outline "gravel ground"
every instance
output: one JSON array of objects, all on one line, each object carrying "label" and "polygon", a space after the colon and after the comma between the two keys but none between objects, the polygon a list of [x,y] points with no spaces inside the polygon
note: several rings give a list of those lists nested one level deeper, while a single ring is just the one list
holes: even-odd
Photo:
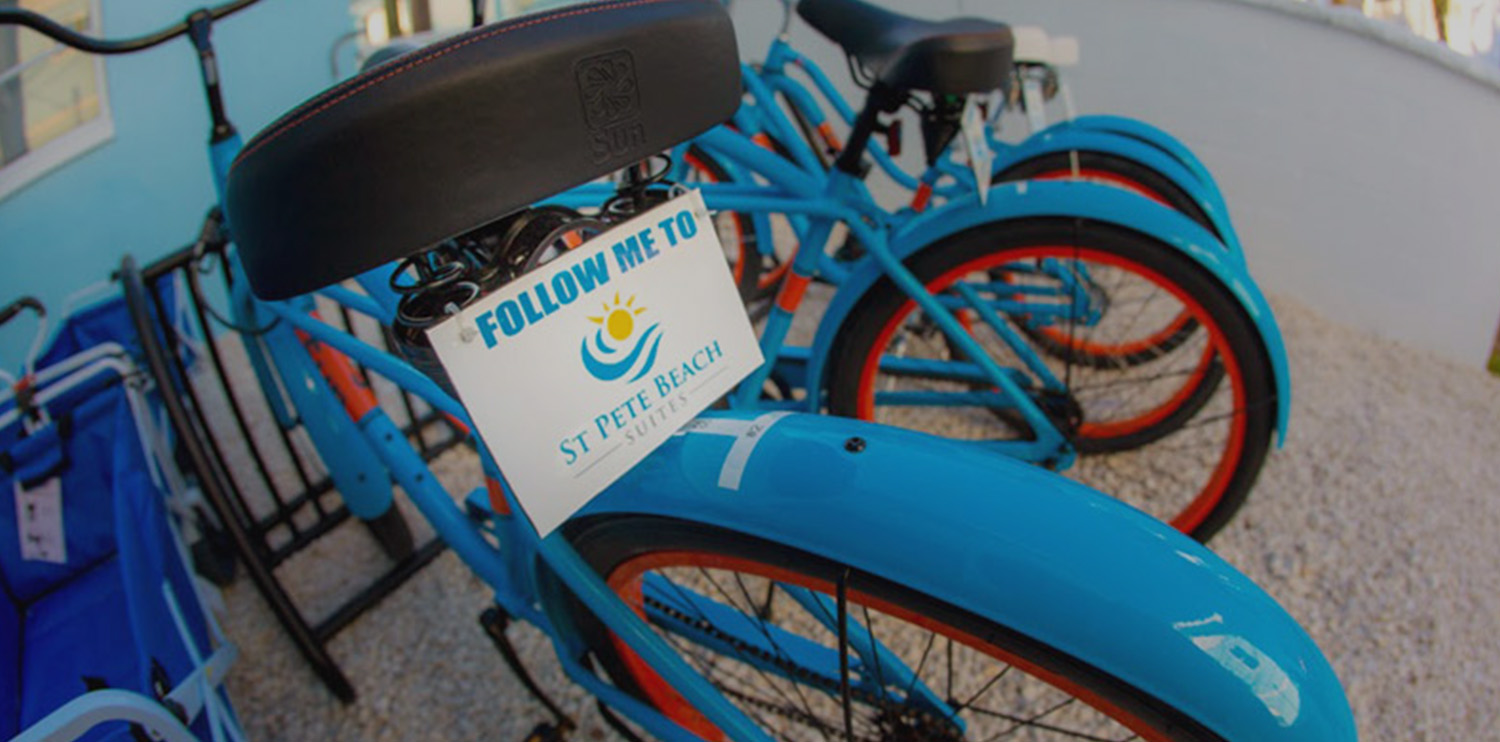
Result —
[{"label": "gravel ground", "polygon": [[[1500,685],[1500,540],[1500,499],[1491,499],[1500,472],[1500,382],[1477,369],[1464,368],[1329,322],[1292,301],[1274,302],[1289,348],[1296,390],[1291,431],[1285,448],[1273,454],[1246,508],[1216,540],[1214,547],[1281,601],[1321,645],[1346,685],[1364,740],[1495,739],[1500,720],[1495,701]],[[361,695],[348,707],[329,696],[281,633],[252,586],[244,579],[228,590],[226,628],[243,653],[228,682],[251,739],[519,739],[546,716],[505,668],[475,622],[489,598],[483,584],[448,553],[336,638],[330,647]],[[352,587],[350,577],[380,569],[382,557],[363,530],[345,526],[281,568],[280,575],[305,605],[332,605]],[[575,739],[611,738],[585,697],[564,680],[547,641],[524,625],[511,630],[529,666],[583,723]],[[460,493],[473,483],[474,459],[457,451],[440,460],[438,471]]]}]

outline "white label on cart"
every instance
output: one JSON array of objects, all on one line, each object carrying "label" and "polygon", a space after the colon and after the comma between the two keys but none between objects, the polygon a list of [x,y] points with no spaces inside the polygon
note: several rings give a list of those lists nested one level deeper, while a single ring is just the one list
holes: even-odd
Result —
[{"label": "white label on cart", "polygon": [[51,477],[33,489],[24,489],[18,479],[15,484],[15,496],[21,556],[23,560],[65,564],[67,560],[62,506],[60,477]]},{"label": "white label on cart", "polygon": [[546,535],[759,366],[763,359],[701,195],[692,191],[629,220],[504,287],[429,331],[429,338],[490,451],[539,533]]}]

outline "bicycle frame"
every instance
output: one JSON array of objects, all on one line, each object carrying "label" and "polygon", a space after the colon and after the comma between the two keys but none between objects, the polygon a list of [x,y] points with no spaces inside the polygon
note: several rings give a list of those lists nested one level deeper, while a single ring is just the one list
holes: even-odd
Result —
[{"label": "bicycle frame", "polygon": [[[732,182],[700,184],[708,208],[760,216],[788,214],[803,249],[798,250],[762,329],[761,348],[768,363],[741,385],[734,400],[737,407],[784,406],[821,412],[826,369],[834,340],[848,313],[879,277],[888,277],[930,317],[971,364],[948,363],[950,377],[994,387],[982,402],[1014,408],[1036,433],[1034,440],[994,442],[983,444],[1010,456],[1055,467],[1067,466],[1074,456],[1062,433],[1021,387],[1015,370],[1000,367],[953,315],[955,309],[970,309],[1005,342],[1043,389],[1062,387],[1033,348],[999,315],[1008,308],[970,294],[960,303],[932,296],[906,267],[904,260],[930,244],[965,227],[985,222],[1063,217],[1088,219],[1125,226],[1182,250],[1228,287],[1254,322],[1272,363],[1278,402],[1277,436],[1283,439],[1290,408],[1290,385],[1283,343],[1269,307],[1250,278],[1214,236],[1178,212],[1113,187],[1078,181],[1021,182],[991,189],[999,196],[982,204],[973,192],[937,204],[919,214],[908,210],[895,215],[880,208],[860,179],[835,169],[824,168],[801,136],[786,141],[791,160],[755,142],[759,133],[786,134],[795,126],[776,104],[771,89],[747,70],[744,82],[748,98],[735,117],[736,128],[718,127],[693,140],[733,174]],[[787,348],[785,339],[806,287],[813,277],[834,276],[839,289],[810,349]],[[835,223],[842,223],[868,252],[865,258],[843,265],[823,249]],[[611,184],[583,185],[551,201],[576,208],[595,207],[614,193]],[[803,402],[776,403],[760,400],[761,390],[773,371],[807,392]],[[1062,288],[1076,304],[1069,310],[1085,320],[1094,311],[1080,285],[1065,282]],[[909,400],[928,404],[974,404],[975,397],[950,393]],[[887,357],[881,366],[918,363]],[[1023,312],[1041,316],[1050,310],[1036,305]]]},{"label": "bicycle frame", "polygon": [[[681,433],[639,466],[588,505],[579,515],[654,514],[732,528],[852,565],[882,565],[884,576],[917,584],[959,607],[976,610],[1007,606],[1004,618],[1029,636],[1063,645],[1158,697],[1188,704],[1224,729],[1256,739],[1337,739],[1353,735],[1342,693],[1317,648],[1271,600],[1205,548],[1118,502],[1005,457],[914,432],[821,416],[794,416],[766,429],[733,497],[721,496],[720,467],[736,438],[712,431]],[[579,661],[584,642],[567,620],[565,586],[714,724],[738,741],[766,738],[674,655],[656,652],[662,641],[619,601],[558,533],[541,540],[523,516],[481,443],[485,471],[506,505],[497,510],[483,489],[468,496],[461,512],[377,406],[358,425],[413,501],[465,563],[494,589],[499,605],[547,633],[568,676],[663,739],[695,739],[687,731],[605,682]],[[283,302],[258,307],[467,423],[464,409],[419,371]],[[855,639],[850,648],[864,662],[880,662],[888,673],[909,672],[884,647]],[[1105,605],[1131,609],[1111,616],[1120,634],[1134,637],[1128,646],[1098,635],[1093,616]],[[762,413],[741,410],[705,416],[729,424],[754,422]],[[838,457],[850,435],[867,441],[858,463]],[[893,561],[889,543],[871,533],[899,534],[907,545]],[[757,647],[769,640],[749,629],[736,639]],[[945,502],[935,504],[929,494],[940,470]],[[1003,580],[985,579],[953,565],[971,565]],[[1049,594],[1061,600],[1013,600],[1016,594]],[[918,682],[912,693],[936,694]],[[785,672],[769,662],[762,671]]]},{"label": "bicycle frame", "polygon": [[[1027,160],[1047,154],[1096,151],[1136,161],[1165,176],[1192,198],[1212,223],[1223,242],[1243,269],[1242,249],[1219,188],[1205,167],[1184,145],[1160,129],[1140,121],[1114,116],[1084,116],[1052,125],[1013,145],[1000,139],[996,125],[985,126],[987,140],[996,157],[992,171],[998,173]],[[842,147],[828,122],[825,105],[846,125],[852,125],[856,112],[823,70],[814,61],[794,48],[785,33],[773,39],[762,64],[752,71],[769,90],[785,97],[792,110],[820,139],[824,146],[835,151]],[[913,215],[925,209],[932,197],[953,198],[972,192],[976,186],[971,170],[954,159],[951,151],[917,176],[901,168],[880,141],[871,141],[868,150],[877,166],[900,187],[913,192],[912,204],[901,212]],[[791,74],[792,68],[800,71],[812,84],[817,96]],[[806,143],[800,132],[772,132],[790,149],[786,134],[798,134],[792,138]],[[798,162],[806,164],[798,151]]]},{"label": "bicycle frame", "polygon": [[[768,361],[740,385],[732,401],[738,407],[776,406],[761,400],[761,391],[779,361],[796,363],[797,353],[786,353],[785,340],[807,284],[830,259],[821,249],[836,222],[844,224],[866,247],[872,260],[929,314],[968,357],[976,359],[969,377],[995,385],[1007,403],[1013,405],[1037,433],[1034,440],[1002,441],[988,444],[1001,453],[1028,461],[1064,464],[1071,460],[1071,451],[1064,435],[1027,396],[1013,373],[997,364],[962,327],[950,308],[931,294],[889,251],[888,226],[876,230],[859,217],[883,217],[860,181],[836,170],[809,173],[722,126],[699,138],[698,143],[719,156],[766,176],[780,188],[747,187],[737,184],[704,184],[702,191],[710,208],[755,213],[790,213],[809,218],[801,242],[814,248],[799,250],[761,334],[761,349]],[[585,186],[558,198],[557,202],[580,206],[595,205],[603,201],[597,187]],[[986,304],[973,306],[997,332],[1014,333]],[[1046,368],[1031,348],[1017,338],[1012,347],[1024,358],[1030,356],[1029,368]],[[817,412],[816,394],[809,394],[808,411]]]},{"label": "bicycle frame", "polygon": [[[507,612],[538,625],[553,641],[569,677],[665,739],[687,738],[689,733],[598,678],[577,661],[583,642],[560,618],[560,597],[546,589],[546,579],[557,578],[709,719],[736,739],[761,739],[763,734],[660,644],[661,640],[617,600],[560,536],[539,539],[524,518],[512,516],[517,506],[490,457],[484,456],[486,475],[503,495],[507,508],[490,508],[485,493],[474,493],[466,501],[469,513],[482,515],[480,522],[460,511],[410,450],[378,406],[364,411],[357,425],[391,473],[455,552],[496,591],[496,600]],[[867,195],[858,181],[835,171],[812,174],[757,146],[743,135],[721,128],[699,140],[713,152],[767,174],[786,186],[782,191],[732,184],[705,188],[706,196],[730,200],[736,210],[792,211],[806,215],[813,237],[826,236],[836,219],[846,220],[870,249],[873,266],[883,253],[894,268],[904,271],[884,232],[864,224],[851,196]],[[713,491],[719,481],[717,468],[693,465],[683,481],[670,484],[629,477],[606,492],[584,513],[647,512],[737,527],[778,539],[776,524],[785,515],[769,506],[788,497],[786,483],[748,473],[741,491],[757,512],[715,513],[713,499],[689,495]],[[418,371],[321,322],[296,301],[265,304],[251,300],[242,281],[237,289],[259,315],[247,320],[262,327],[274,316],[318,343],[324,343],[467,424],[463,409]],[[817,417],[823,445],[791,445],[795,453],[777,453],[775,466],[810,472],[828,468],[821,457],[830,440],[844,441],[854,429],[867,438],[901,437],[900,445],[881,446],[892,465],[917,477],[929,465],[952,466],[954,446],[928,437]],[[360,277],[365,296],[335,286],[322,295],[386,322],[395,313],[383,268]],[[985,468],[1007,459],[976,451],[975,467],[954,485],[977,499],[992,491],[996,473],[1007,479],[1014,471]],[[762,345],[769,348],[782,343],[795,307],[785,290],[769,321]],[[856,543],[829,545],[808,540],[795,542],[800,548],[848,563],[871,563]],[[868,493],[859,507],[892,513],[912,511],[893,494]],[[741,387],[736,402],[750,407],[771,367],[769,363]],[[820,251],[807,250],[794,263],[789,285],[804,284]],[[1161,631],[1163,616],[1146,611],[1162,642],[1171,644],[1184,638]],[[967,505],[949,512],[947,525],[934,525],[934,535],[956,528]],[[855,644],[856,653],[881,654],[885,666],[892,664],[882,647]],[[825,491],[830,484],[811,478],[793,492]],[[937,313],[947,314],[962,336],[946,307],[917,286]],[[955,213],[952,206],[935,209],[927,221],[941,221]],[[1038,187],[1112,189],[1084,184],[1032,184]],[[996,532],[992,544],[1014,543],[1017,534]],[[1017,511],[996,516],[997,524],[1016,524]],[[753,411],[714,415],[734,420],[752,419]],[[681,461],[681,451],[670,447],[655,455]],[[1016,385],[1011,370],[999,370],[1001,384]],[[818,518],[822,529],[837,529],[837,520]],[[964,558],[951,554],[928,565],[934,572],[949,558]],[[1081,568],[1075,578],[1086,583],[1094,578]],[[891,533],[906,533],[909,527],[890,523]],[[681,463],[643,469],[680,470]],[[1057,618],[1032,616],[1039,626]],[[1177,681],[1162,677],[1165,691]],[[922,491],[922,484],[912,480],[911,491]],[[753,646],[762,638],[740,637]],[[828,193],[842,198],[810,199]],[[781,437],[767,436],[767,445]]]},{"label": "bicycle frame", "polygon": [[[719,497],[720,467],[735,439],[710,431],[683,432],[587,506],[581,515],[654,514],[734,528],[929,591],[937,598],[1006,622],[1021,634],[1046,641],[1166,702],[1189,711],[1222,735],[1269,740],[1353,739],[1352,720],[1336,679],[1311,640],[1265,594],[1199,544],[1105,496],[990,451],[908,431],[822,416],[792,416],[762,432],[734,497]],[[606,586],[559,532],[542,539],[525,517],[481,440],[479,449],[487,486],[456,505],[381,408],[329,378],[327,388],[343,405],[321,404],[320,414],[351,416],[353,428],[453,551],[494,590],[498,605],[547,633],[567,676],[662,739],[696,739],[689,731],[607,682],[583,663],[585,643],[568,620],[567,594],[574,596],[714,725],[738,742],[759,742],[769,737],[687,664]],[[809,244],[822,245],[836,221],[844,221],[871,249],[869,262],[893,277],[961,343],[968,337],[942,302],[925,292],[899,261],[911,239],[895,241],[860,181],[841,173],[809,173],[721,127],[701,140],[713,151],[746,164],[782,187],[768,190],[727,183],[719,195],[753,210],[800,213],[807,217]],[[234,310],[250,326],[285,335],[265,347],[274,369],[301,368],[304,377],[326,375],[330,366],[307,365],[316,344],[369,369],[475,431],[462,405],[416,368],[317,319],[306,299],[260,303],[240,280],[231,288]],[[322,295],[383,322],[391,321],[395,299],[384,268],[359,277],[366,294],[331,286]],[[779,346],[822,251],[801,250],[768,323],[769,344]],[[240,142],[216,109],[210,155],[220,195]],[[892,655],[851,622],[851,649],[862,660],[903,672]],[[979,359],[983,376],[1003,388],[1015,382],[970,340],[961,349]],[[772,367],[769,362],[740,388],[735,400],[750,407]],[[927,219],[982,216],[961,200],[932,212]],[[706,416],[736,424],[763,418],[759,410],[740,410]],[[1112,631],[1099,632],[1095,616],[1110,614]],[[893,557],[891,544],[899,539],[915,547]],[[852,435],[866,441],[859,453],[843,445]],[[942,497],[930,496],[937,476]],[[1046,594],[1046,601],[1014,598]]]}]

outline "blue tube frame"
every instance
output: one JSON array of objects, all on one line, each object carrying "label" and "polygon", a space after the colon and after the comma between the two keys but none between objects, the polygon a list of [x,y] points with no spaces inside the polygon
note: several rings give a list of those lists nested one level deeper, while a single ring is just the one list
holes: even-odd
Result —
[{"label": "blue tube frame", "polygon": [[[1085,126],[1058,125],[1009,150],[1023,159],[1057,151],[1087,148],[1120,154],[1155,166],[1196,198],[1222,234],[1234,242],[1233,248],[1177,212],[1112,188],[1076,181],[1018,184],[1005,182],[991,187],[993,198],[981,204],[971,191],[919,214],[908,210],[892,213],[879,209],[860,181],[837,173],[809,173],[805,167],[797,168],[721,126],[695,140],[721,161],[765,179],[771,187],[790,191],[793,199],[814,198],[822,177],[822,197],[844,203],[849,210],[889,231],[888,242],[861,220],[839,216],[870,253],[859,265],[845,266],[821,250],[798,269],[808,250],[799,250],[792,272],[805,276],[835,276],[840,288],[829,311],[822,319],[808,361],[807,410],[821,411],[826,357],[848,311],[879,277],[886,275],[936,319],[952,340],[967,352],[966,337],[953,337],[948,314],[928,308],[924,291],[901,263],[915,252],[954,231],[942,226],[1038,217],[1079,217],[1117,224],[1183,250],[1219,279],[1250,315],[1271,361],[1277,406],[1277,442],[1284,442],[1290,411],[1291,388],[1284,344],[1270,308],[1249,275],[1225,207],[1204,167],[1180,143],[1149,125],[1115,117],[1087,117]],[[758,127],[781,132],[794,127],[768,90],[771,79],[780,90],[800,85],[786,74],[788,64],[803,70],[842,119],[851,122],[855,113],[818,66],[777,37],[760,70],[746,83]],[[713,183],[702,187],[709,208],[753,213],[773,206],[741,191],[722,190]],[[786,213],[821,216],[832,212],[815,203],[783,203]],[[781,353],[780,336],[767,343],[763,335],[762,351],[769,360]],[[790,321],[774,309],[768,321],[766,336]],[[1047,459],[1037,447],[1013,453],[1033,461]],[[742,389],[760,389],[769,371],[750,378]],[[816,235],[799,234],[799,245],[822,244]],[[881,163],[881,145],[872,138],[869,151]],[[986,369],[992,381],[1004,388],[998,370]],[[811,95],[793,94],[790,101],[807,101]],[[1041,365],[1040,359],[1028,359],[1026,366]],[[754,392],[744,391],[742,403]]]},{"label": "blue tube frame", "polygon": [[[858,179],[838,171],[810,171],[760,147],[745,134],[720,126],[698,137],[694,142],[719,161],[766,181],[766,185],[707,183],[700,188],[708,207],[744,213],[789,213],[809,218],[809,228],[798,235],[800,244],[820,249],[799,249],[790,270],[793,277],[811,279],[838,263],[822,249],[834,220],[840,221],[860,240],[868,255],[840,275],[839,291],[822,319],[807,362],[806,411],[822,411],[828,358],[834,340],[852,308],[879,278],[887,277],[923,309],[968,357],[976,358],[989,383],[999,388],[1038,435],[1031,441],[1005,441],[992,444],[1002,451],[1027,461],[1064,465],[1073,457],[1062,434],[1018,386],[1010,372],[999,367],[960,326],[948,307],[928,292],[905,266],[905,259],[942,238],[982,222],[1068,217],[1114,224],[1147,235],[1190,256],[1225,286],[1250,316],[1272,365],[1278,442],[1283,441],[1290,411],[1290,379],[1283,341],[1270,307],[1238,260],[1213,234],[1174,210],[1112,187],[1077,181],[1003,183],[991,188],[996,197],[982,204],[974,194],[954,198],[920,214],[886,212],[875,203]],[[793,314],[777,302],[770,311],[761,338],[762,353],[769,362],[741,385],[736,401],[742,408],[756,405],[763,385],[787,350],[784,342]],[[555,201],[582,208],[600,203],[610,186],[595,183],[559,196]],[[1047,368],[1028,343],[1011,344],[1029,370]],[[785,128],[791,125],[779,108],[766,107],[761,116],[782,122],[767,128]]]},{"label": "blue tube frame", "polygon": [[[1253,585],[1192,541],[1104,497],[1002,456],[920,434],[817,416],[797,416],[771,429],[747,467],[739,498],[703,497],[718,485],[715,458],[687,455],[687,449],[728,445],[689,434],[651,454],[673,465],[637,467],[587,508],[584,514],[648,513],[729,527],[809,551],[925,590],[1056,645],[1162,699],[1192,711],[1223,734],[1270,740],[1353,739],[1353,724],[1336,680],[1307,636]],[[768,738],[622,603],[558,533],[542,540],[524,517],[457,507],[378,407],[355,422],[364,440],[459,557],[495,590],[497,603],[548,633],[568,676],[663,740],[695,739],[687,730],[604,681],[578,661],[582,641],[568,622],[569,609],[538,577],[552,574],[708,719],[735,740],[757,742]],[[1003,389],[1016,385],[1016,370],[998,368],[958,326],[950,311],[923,289],[902,265],[914,227],[888,235],[890,217],[858,199],[869,194],[848,176],[822,176],[754,149],[744,137],[720,129],[701,140],[722,155],[739,154],[751,168],[786,189],[759,194],[725,189],[721,196],[752,211],[791,211],[807,217],[807,244],[820,246],[834,220],[844,220],[871,251],[866,266],[877,265],[919,301],[977,362],[973,369]],[[462,406],[417,369],[320,321],[294,302],[254,303],[255,308],[335,349],[473,428]],[[955,583],[957,565],[1009,558],[1013,568],[994,573],[1041,587],[1048,601],[1014,601],[1015,584]],[[1213,649],[1182,628],[1183,608],[1201,604],[1233,628],[1238,653]],[[393,298],[376,271],[360,278],[368,296],[332,289],[324,294],[377,318],[391,318]],[[1109,596],[1145,580],[1158,593],[1132,603],[1117,632],[1096,632],[1089,617],[1121,604]],[[1247,654],[1282,671],[1277,678],[1302,699],[1289,720],[1285,702],[1267,699],[1266,678],[1233,663]],[[841,465],[841,443],[856,432],[873,444],[866,468]],[[807,277],[820,268],[821,250],[807,249],[794,261],[793,272]],[[216,185],[221,189],[236,142],[214,150]],[[500,483],[513,514],[522,512],[481,442],[486,474]],[[930,544],[916,559],[905,553],[894,559],[888,545],[896,539]],[[813,509],[799,523],[786,522],[787,504]],[[779,343],[791,314],[779,308],[772,318]],[[944,497],[932,498],[930,476],[945,471]],[[973,533],[975,507],[993,510],[980,520],[990,534]],[[860,659],[883,651],[871,642],[854,641]],[[794,487],[776,473],[786,469],[809,473]],[[851,514],[874,515],[862,528],[847,528]],[[994,498],[994,482],[1005,481],[1014,498]],[[935,210],[930,216],[973,215],[971,208]],[[1106,569],[1124,566],[1138,579],[1125,581]],[[832,479],[852,474],[863,483],[856,488]],[[1132,559],[1120,559],[1120,545],[1133,545]],[[1076,508],[1064,518],[1051,518],[1058,507]],[[1025,548],[1028,539],[1047,542],[1046,549]],[[855,206],[823,199],[852,196]],[[745,420],[751,411],[718,414]],[[1045,553],[1046,565],[1024,562]],[[1198,569],[1182,569],[1178,556]]]},{"label": "blue tube frame", "polygon": [[[988,133],[991,147],[996,156],[992,171],[997,174],[1047,153],[1074,151],[1095,151],[1139,162],[1167,178],[1191,198],[1206,215],[1240,267],[1244,268],[1242,249],[1221,192],[1210,173],[1185,145],[1160,129],[1140,121],[1116,116],[1085,116],[1056,124],[1016,144],[1004,142],[992,128]],[[856,112],[817,63],[795,49],[783,35],[772,40],[763,64],[754,72],[760,86],[784,95],[794,108],[815,126],[827,120],[820,98],[846,126],[852,123]],[[947,184],[934,187],[935,195],[951,198],[971,192],[975,186],[971,172],[951,156],[939,159],[935,165],[917,176],[899,167],[881,142],[872,140],[868,151],[880,169],[901,187],[914,192],[921,184],[934,185],[946,178]],[[789,73],[794,67],[811,81],[817,97]],[[765,117],[767,106],[755,105],[752,110]]]},{"label": "blue tube frame", "polygon": [[[717,525],[775,541],[907,584],[1051,644],[1192,713],[1225,736],[1270,740],[1353,740],[1352,716],[1333,672],[1306,634],[1254,585],[1199,544],[1119,502],[1004,456],[914,432],[822,416],[795,416],[769,429],[748,463],[737,497],[714,496],[731,437],[681,435],[650,456],[665,464],[639,466],[587,506],[579,516],[649,514]],[[461,559],[493,588],[501,607],[547,632],[569,677],[664,740],[696,739],[687,730],[604,681],[578,661],[582,645],[563,597],[539,584],[541,564],[732,740],[764,740],[766,735],[714,689],[616,597],[559,533],[540,540],[524,516],[464,513],[449,497],[383,411],[375,408],[357,425],[414,503]],[[420,371],[287,303],[269,303],[263,309],[472,427],[463,408]],[[880,645],[861,640],[858,625],[852,626],[854,661],[897,668]],[[954,565],[1005,565],[1002,581],[979,580]],[[842,444],[853,434],[865,439],[869,456],[853,466]],[[1092,619],[1110,605],[1116,630],[1100,633]],[[746,410],[710,415],[748,421],[760,413]],[[1016,592],[1053,596],[1047,601],[1013,600]],[[485,474],[504,479],[485,452]],[[892,537],[909,545],[893,560]],[[936,693],[918,683],[912,691],[920,699]],[[782,472],[803,472],[793,486]],[[932,497],[936,471],[943,496]],[[506,486],[512,513],[521,513]]]},{"label": "blue tube frame", "polygon": [[[834,338],[856,302],[882,277],[888,277],[919,304],[969,357],[984,359],[978,367],[1035,429],[1045,432],[1035,440],[996,442],[997,449],[1024,460],[1062,465],[1071,460],[1062,435],[1018,386],[1013,372],[994,364],[952,317],[950,303],[932,296],[905,267],[904,261],[920,249],[949,234],[980,222],[1069,216],[1127,225],[1183,250],[1217,277],[1250,314],[1271,360],[1277,399],[1277,440],[1283,440],[1290,410],[1289,375],[1283,341],[1268,304],[1253,283],[1225,257],[1223,248],[1211,234],[1178,213],[1110,187],[1078,182],[1029,183],[1029,198],[995,199],[985,206],[972,197],[947,203],[893,231],[877,230],[852,217],[870,211],[832,202],[833,198],[806,201],[812,177],[794,169],[737,133],[720,127],[700,137],[699,144],[724,161],[735,161],[763,174],[771,170],[780,176],[804,181],[783,183],[799,195],[786,197],[767,187],[764,196],[749,195],[745,187],[704,184],[701,189],[709,208],[743,212],[792,212],[822,220],[839,218],[859,237],[869,254],[841,284],[828,311],[822,319],[810,355],[797,359],[808,364],[805,411],[818,412],[824,403],[825,375]],[[797,350],[784,343],[793,315],[777,305],[770,311],[760,343],[768,364],[742,384],[736,402],[741,407],[755,406],[761,388],[776,366]],[[797,276],[815,275],[833,260],[821,251],[800,250],[791,270]],[[579,206],[599,203],[603,190],[588,186],[561,196],[556,201]],[[1047,368],[1029,344],[1014,339],[1012,345],[1030,370]],[[853,193],[836,173],[825,176],[830,192]],[[822,244],[826,231],[802,236],[805,244]],[[1092,309],[1084,305],[1079,314],[1085,317]]]},{"label": "blue tube frame", "polygon": [[[540,590],[534,565],[542,564],[691,703],[736,740],[762,740],[765,735],[682,661],[643,621],[623,605],[559,535],[540,540],[525,518],[495,515],[483,524],[455,506],[416,456],[393,431],[395,426],[376,408],[357,424],[386,467],[464,562],[496,590],[496,600],[511,613],[536,624],[551,636],[568,675],[663,739],[690,739],[686,730],[609,685],[577,663],[575,648],[582,642],[565,622],[565,608],[545,594],[542,611],[532,607]],[[985,213],[962,201],[941,207],[888,236],[888,223],[873,228],[858,217],[880,213],[856,198],[863,193],[852,179],[839,173],[811,173],[757,147],[741,134],[718,128],[698,141],[703,147],[779,183],[780,189],[761,189],[762,196],[742,186],[726,186],[719,197],[709,184],[704,193],[724,200],[718,207],[738,210],[793,211],[809,217],[809,244],[820,244],[835,220],[845,220],[871,252],[858,277],[874,270],[890,276],[930,312],[951,336],[974,343],[939,300],[926,293],[901,262],[920,243],[931,242],[916,226],[971,220]],[[319,321],[291,302],[261,305],[285,323],[334,348],[461,420],[468,420],[461,406],[417,370]],[[654,504],[674,499],[657,484],[634,485],[629,477],[609,492],[631,490],[632,508],[714,523],[697,508],[678,503],[667,506]],[[999,368],[978,346],[964,350],[979,361],[973,368],[1014,399],[1024,416],[1027,399],[1017,388],[1016,370]],[[780,346],[792,315],[779,307],[767,321],[766,347]],[[852,552],[840,556],[842,547],[824,548],[827,554],[882,574],[889,566]],[[370,296],[351,304],[377,316],[390,316],[392,296]],[[736,401],[749,407],[771,367],[769,363],[743,387]],[[822,251],[806,250],[794,262],[792,272],[804,276],[816,270]],[[1033,450],[1007,450],[1008,457],[1039,457],[1054,441],[1029,442]],[[995,480],[993,471],[963,486],[989,489]],[[503,477],[486,455],[486,473],[503,483]],[[773,496],[768,488],[745,490],[754,499]],[[360,281],[371,287],[380,286],[378,270]],[[1107,647],[1079,647],[1080,655],[1090,657]],[[948,457],[956,455],[955,446],[933,442]],[[889,509],[877,499],[866,501],[865,507]],[[325,294],[339,301],[351,295],[331,290]],[[906,459],[894,449],[886,455],[899,462]],[[493,534],[502,545],[498,551],[485,534]],[[1195,678],[1208,670],[1201,667],[1186,672]],[[698,473],[704,482],[717,480],[707,472]],[[1270,635],[1285,633],[1284,627],[1264,630]],[[1032,184],[1063,188],[1082,184]],[[1052,427],[1038,419],[1039,431]],[[1097,185],[1120,198],[1129,197]],[[656,456],[673,456],[670,448]]]}]

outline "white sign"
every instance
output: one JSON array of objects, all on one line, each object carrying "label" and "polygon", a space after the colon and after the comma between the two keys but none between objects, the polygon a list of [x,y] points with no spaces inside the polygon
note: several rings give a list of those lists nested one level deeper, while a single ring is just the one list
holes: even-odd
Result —
[{"label": "white sign", "polygon": [[30,490],[23,489],[19,477],[15,482],[15,497],[21,556],[23,560],[67,564],[60,477],[51,477]]},{"label": "white sign", "polygon": [[961,130],[967,156],[975,179],[980,204],[986,204],[991,183],[994,155],[987,138],[987,125],[979,109],[979,96],[970,95],[961,114]]},{"label": "white sign", "polygon": [[524,510],[542,535],[546,535],[763,363],[762,356],[700,193],[690,192],[617,226],[491,294],[429,331],[429,338],[475,424]]}]

